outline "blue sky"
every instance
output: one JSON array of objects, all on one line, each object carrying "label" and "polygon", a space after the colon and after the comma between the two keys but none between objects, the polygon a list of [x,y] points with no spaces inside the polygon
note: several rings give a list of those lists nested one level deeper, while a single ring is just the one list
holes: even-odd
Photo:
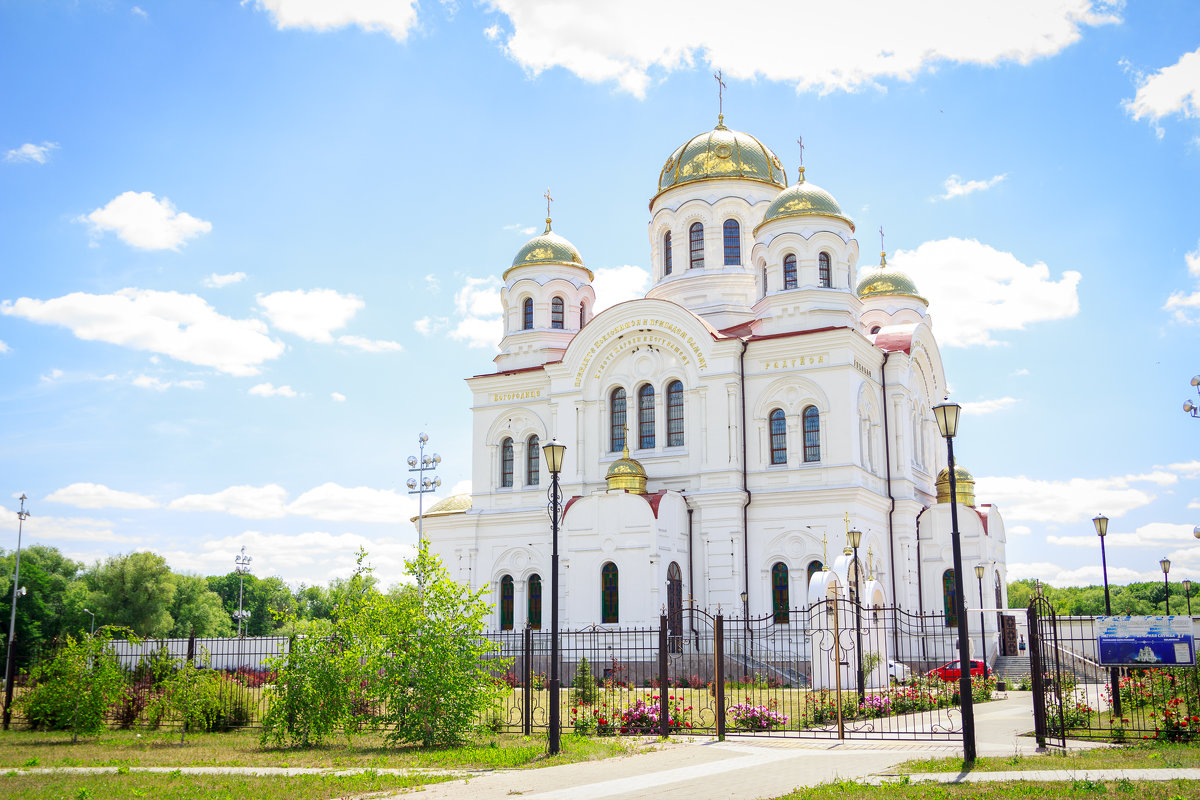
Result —
[{"label": "blue sky", "polygon": [[469,395],[462,377],[490,371],[499,333],[498,279],[521,244],[541,227],[546,187],[553,191],[555,225],[597,274],[597,299],[606,306],[647,289],[647,205],[663,162],[677,145],[716,123],[715,69],[726,74],[725,121],[773,147],[794,177],[802,135],[807,179],[831,191],[856,222],[864,269],[875,263],[881,225],[890,262],[908,271],[929,300],[954,398],[967,408],[955,452],[1008,522],[1010,575],[1070,584],[1099,580],[1094,513],[1110,515],[1109,573],[1117,581],[1160,578],[1158,558],[1173,558],[1172,579],[1199,579],[1200,425],[1180,410],[1200,365],[1200,7],[1187,1],[1129,4],[1063,0],[849,4],[748,3],[728,22],[728,3],[427,2],[260,0],[239,2],[4,2],[0,5],[0,304],[0,547],[15,546],[17,495],[28,494],[25,540],[52,544],[84,562],[145,547],[165,554],[176,570],[224,574],[244,544],[259,573],[312,584],[349,571],[362,545],[387,583],[415,540],[405,461],[423,429],[443,458],[442,487],[462,489],[469,477]]}]

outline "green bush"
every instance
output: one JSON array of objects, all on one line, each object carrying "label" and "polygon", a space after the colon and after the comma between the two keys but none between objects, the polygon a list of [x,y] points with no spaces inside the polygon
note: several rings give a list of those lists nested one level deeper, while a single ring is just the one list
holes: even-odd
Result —
[{"label": "green bush", "polygon": [[571,685],[575,692],[575,699],[577,703],[586,704],[593,704],[597,702],[599,695],[598,685],[587,658],[585,656],[580,658]]},{"label": "green bush", "polygon": [[150,715],[157,725],[167,716],[173,716],[181,721],[180,740],[182,744],[188,729],[205,731],[211,730],[221,708],[223,678],[218,673],[197,667],[194,661],[188,661],[177,670],[162,684],[163,694],[152,704]]},{"label": "green bush", "polygon": [[144,683],[149,682],[154,688],[158,688],[173,675],[178,665],[165,643],[140,657],[133,671],[133,683]]},{"label": "green bush", "polygon": [[115,634],[129,634],[127,629],[104,626],[92,636],[77,640],[68,634],[62,646],[50,660],[35,665],[28,676],[31,689],[18,699],[18,703],[33,730],[71,730],[74,736],[98,733],[104,729],[106,711],[120,698],[126,682],[126,674],[109,644]]}]

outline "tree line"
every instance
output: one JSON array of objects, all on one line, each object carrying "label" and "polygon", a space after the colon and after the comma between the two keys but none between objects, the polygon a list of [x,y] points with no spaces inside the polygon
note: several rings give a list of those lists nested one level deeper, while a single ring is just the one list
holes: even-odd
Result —
[{"label": "tree line", "polygon": [[[1128,615],[1137,616],[1166,614],[1169,588],[1170,610],[1172,614],[1187,614],[1189,600],[1180,582],[1173,582],[1165,586],[1161,580],[1120,585],[1110,584],[1109,592],[1112,615]],[[1051,605],[1057,614],[1075,616],[1105,616],[1104,586],[1056,587],[1042,583],[1043,596]],[[1037,582],[1034,578],[1008,583],[1008,605],[1014,609],[1025,609],[1036,592]],[[1197,586],[1191,588],[1191,598],[1196,610],[1200,614],[1200,581]]]}]

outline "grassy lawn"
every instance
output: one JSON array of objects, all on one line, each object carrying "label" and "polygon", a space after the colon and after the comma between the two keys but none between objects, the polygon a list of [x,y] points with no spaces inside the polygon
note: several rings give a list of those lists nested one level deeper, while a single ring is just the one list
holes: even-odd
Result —
[{"label": "grassy lawn", "polygon": [[1135,781],[1097,781],[1078,780],[1066,782],[1044,782],[1022,781],[983,784],[892,784],[876,786],[847,781],[794,791],[777,800],[974,800],[986,794],[989,800],[1005,800],[1009,798],[1038,798],[1042,800],[1079,800],[1103,796],[1141,800],[1192,800],[1200,795],[1200,781],[1177,780],[1157,782]]},{"label": "grassy lawn", "polygon": [[[1170,743],[1146,743],[1061,753],[1053,752],[1042,755],[1028,755],[1016,754],[1004,757],[982,757],[977,759],[972,772],[1056,769],[1147,769],[1170,768],[1200,768],[1200,748],[1193,745]],[[958,772],[962,769],[962,760],[958,758],[940,758],[905,762],[896,768],[900,774]],[[1192,797],[1200,797],[1198,792]]]}]

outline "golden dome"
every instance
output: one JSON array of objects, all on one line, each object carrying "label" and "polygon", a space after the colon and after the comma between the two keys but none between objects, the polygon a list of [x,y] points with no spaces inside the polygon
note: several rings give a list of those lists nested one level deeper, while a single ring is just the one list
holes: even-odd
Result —
[{"label": "golden dome", "polygon": [[779,159],[771,150],[750,134],[728,129],[724,124],[722,115],[713,130],[695,136],[676,149],[666,161],[660,173],[658,194],[676,186],[701,180],[725,178],[747,179],[767,183],[783,189],[787,184],[786,173]]},{"label": "golden dome", "polygon": [[798,182],[782,191],[769,206],[764,216],[763,224],[778,219],[805,216],[825,216],[839,219],[847,223],[853,232],[854,224],[844,213],[835,198],[827,191],[805,180],[804,169],[799,169]]},{"label": "golden dome", "polygon": [[[466,512],[472,508],[472,498],[470,494],[457,494],[439,501],[422,513],[425,518],[448,515]],[[410,522],[417,522],[418,516],[410,517]]]},{"label": "golden dome", "polygon": [[[976,504],[975,491],[975,482],[970,472],[963,468],[956,465],[955,472],[955,486],[958,503],[974,508]],[[942,469],[937,476],[936,483],[937,503],[946,503],[950,502],[950,490],[949,469]]]},{"label": "golden dome", "polygon": [[928,301],[920,295],[914,282],[902,272],[887,267],[885,254],[881,252],[881,261],[878,270],[868,272],[860,280],[857,286],[857,294],[860,299],[866,299],[877,296],[906,296],[915,298],[928,305]]},{"label": "golden dome", "polygon": [[510,269],[525,265],[544,264],[558,264],[586,268],[578,251],[572,243],[552,231],[551,226],[551,218],[546,218],[546,230],[540,235],[529,240],[518,252],[514,258]]},{"label": "golden dome", "polygon": [[646,494],[647,475],[642,465],[637,460],[630,457],[627,442],[622,457],[611,464],[607,472],[606,478],[609,490],[622,489],[631,493]]}]

